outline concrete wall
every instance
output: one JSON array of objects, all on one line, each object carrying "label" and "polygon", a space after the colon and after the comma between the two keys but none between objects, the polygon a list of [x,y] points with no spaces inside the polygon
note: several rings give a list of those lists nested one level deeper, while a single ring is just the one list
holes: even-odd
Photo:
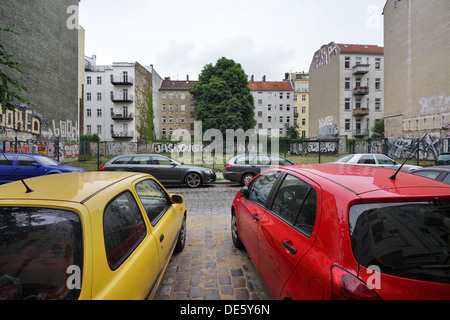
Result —
[{"label": "concrete wall", "polygon": [[[78,139],[78,30],[68,28],[68,19],[75,20],[73,11],[67,13],[69,7],[78,5],[78,0],[14,0],[14,1],[0,1],[0,26],[8,27],[20,33],[19,36],[8,33],[0,32],[0,40],[7,51],[15,54],[14,59],[22,64],[23,74],[15,73],[11,75],[28,87],[29,93],[22,92],[23,96],[30,101],[32,105],[19,109],[20,114],[4,114],[0,120],[0,140],[4,141],[16,137],[20,139],[49,140],[59,139],[70,141]],[[21,127],[13,124],[19,117],[25,124]]]}]

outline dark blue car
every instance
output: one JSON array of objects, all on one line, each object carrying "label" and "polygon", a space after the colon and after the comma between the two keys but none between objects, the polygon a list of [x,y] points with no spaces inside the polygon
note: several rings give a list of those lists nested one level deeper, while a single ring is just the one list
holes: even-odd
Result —
[{"label": "dark blue car", "polygon": [[0,184],[7,183],[21,179],[25,179],[43,175],[71,172],[81,172],[86,170],[80,168],[62,165],[58,162],[46,156],[41,155],[21,154],[0,154]]}]

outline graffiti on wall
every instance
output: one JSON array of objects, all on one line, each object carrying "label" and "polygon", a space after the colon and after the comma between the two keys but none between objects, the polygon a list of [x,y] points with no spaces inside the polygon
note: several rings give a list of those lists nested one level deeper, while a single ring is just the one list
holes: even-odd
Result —
[{"label": "graffiti on wall", "polygon": [[425,97],[420,98],[418,103],[422,106],[421,111],[420,109],[421,114],[426,115],[436,113],[445,112],[449,112],[450,110],[450,97],[445,95],[446,94],[442,94],[438,96],[436,95]]},{"label": "graffiti on wall", "polygon": [[290,149],[289,153],[292,155],[299,155],[314,154],[319,153],[326,154],[337,154],[339,150],[339,141],[309,141],[307,142],[294,142],[290,144]]},{"label": "graffiti on wall", "polygon": [[336,45],[334,44],[330,44],[327,46],[323,46],[316,54],[314,58],[315,62],[315,68],[317,69],[328,64],[330,61],[332,56],[338,54],[338,49]]},{"label": "graffiti on wall", "polygon": [[401,159],[405,159],[411,152],[415,152],[417,148],[417,144],[419,143],[419,148],[418,148],[421,158],[427,160],[436,160],[440,153],[440,142],[441,144],[440,138],[427,135],[423,141],[419,139],[401,137],[397,138],[395,142],[390,145],[389,150],[389,155],[393,158]]},{"label": "graffiti on wall", "polygon": [[14,110],[3,110],[0,103],[0,128],[15,130],[15,131],[20,132],[30,133],[38,136],[41,132],[41,121],[39,117],[35,114],[35,110],[25,105],[18,107]]},{"label": "graffiti on wall", "polygon": [[334,117],[332,116],[328,116],[323,118],[319,119],[319,127],[318,136],[321,137],[326,137],[330,138],[333,137],[335,138],[339,136],[339,130],[338,126],[334,123]]},{"label": "graffiti on wall", "polygon": [[194,145],[183,143],[178,143],[167,142],[163,143],[155,143],[153,147],[155,153],[170,153],[175,152],[179,153],[184,152],[201,152],[205,149],[204,148],[203,144],[194,144]]},{"label": "graffiti on wall", "polygon": [[20,141],[7,140],[3,142],[3,151],[6,153],[14,153],[37,154],[44,155],[54,159],[59,159],[60,161],[67,160],[71,160],[78,158],[79,154],[79,143],[69,143],[61,142],[53,141],[38,142]]}]

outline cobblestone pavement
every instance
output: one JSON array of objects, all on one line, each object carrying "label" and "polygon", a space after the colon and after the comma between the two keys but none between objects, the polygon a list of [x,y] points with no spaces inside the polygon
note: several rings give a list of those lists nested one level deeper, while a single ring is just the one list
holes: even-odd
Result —
[{"label": "cobblestone pavement", "polygon": [[225,182],[219,182],[214,185],[195,189],[176,187],[166,188],[170,193],[184,195],[187,209],[187,233],[186,246],[180,254],[174,254],[164,276],[155,298],[157,300],[269,300],[270,296],[264,286],[250,258],[245,250],[236,250],[232,243],[230,221],[230,208],[235,195],[240,190],[238,185]]}]

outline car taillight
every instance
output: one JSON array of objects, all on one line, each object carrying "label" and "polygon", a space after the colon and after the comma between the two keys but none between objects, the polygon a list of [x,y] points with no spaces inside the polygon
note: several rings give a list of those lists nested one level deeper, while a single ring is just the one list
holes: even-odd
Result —
[{"label": "car taillight", "polygon": [[377,293],[370,288],[362,281],[353,275],[342,269],[336,266],[332,266],[331,270],[332,284],[332,292],[331,299],[336,300],[381,300]]},{"label": "car taillight", "polygon": [[103,171],[105,168],[105,166],[101,166],[100,171]]},{"label": "car taillight", "polygon": [[226,163],[225,168],[229,170],[232,169],[232,165],[231,164],[227,164]]}]

